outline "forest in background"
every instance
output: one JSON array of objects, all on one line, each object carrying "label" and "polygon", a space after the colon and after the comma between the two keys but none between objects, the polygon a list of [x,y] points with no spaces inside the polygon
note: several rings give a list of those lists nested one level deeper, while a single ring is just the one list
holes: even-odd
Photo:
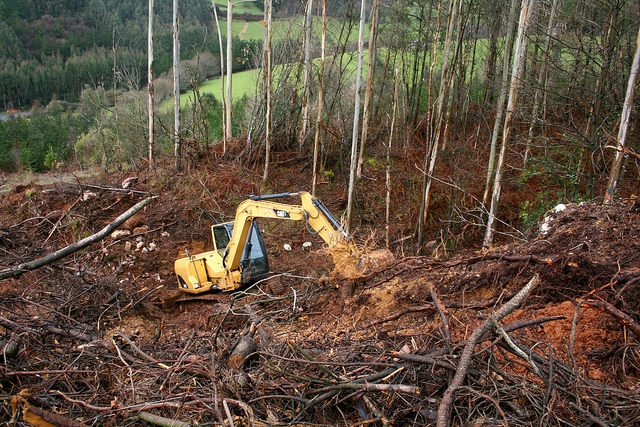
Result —
[{"label": "forest in background", "polygon": [[[182,113],[181,139],[187,160],[222,152],[254,169],[265,168],[267,122],[277,163],[293,155],[313,158],[315,130],[319,140],[319,177],[331,186],[347,186],[353,143],[360,143],[365,178],[359,177],[359,223],[382,223],[382,213],[367,212],[367,179],[383,179],[386,164],[393,181],[394,205],[405,207],[398,239],[423,222],[440,230],[440,239],[451,247],[458,242],[450,237],[470,225],[484,225],[488,203],[487,195],[502,134],[507,94],[512,76],[522,2],[469,1],[365,1],[367,25],[371,25],[376,4],[376,32],[367,32],[366,83],[370,98],[359,101],[367,115],[362,135],[354,126],[358,24],[360,1],[328,1],[327,11],[334,20],[325,33],[325,60],[320,62],[322,2],[311,2],[314,28],[309,51],[313,60],[311,80],[305,83],[303,5],[274,4],[275,21],[272,64],[278,64],[267,115],[265,85],[257,81],[255,94],[233,102],[233,151],[221,148],[222,107],[218,98],[207,94]],[[4,108],[31,108],[33,116],[0,122],[0,167],[7,171],[31,170],[36,171],[100,167],[104,171],[141,167],[146,161],[146,2],[93,1],[0,3],[2,39],[15,40],[0,47],[4,62],[1,79]],[[518,236],[519,229],[536,223],[549,208],[560,202],[588,200],[602,196],[614,153],[615,142],[636,42],[639,5],[630,1],[582,1],[550,0],[530,2],[523,64],[517,87],[519,96],[505,148],[505,206],[501,227],[511,236]],[[180,1],[181,88],[195,88],[220,71],[220,50],[210,1]],[[171,4],[156,2],[155,59],[154,63],[156,103],[170,97]],[[244,41],[233,36],[234,70],[262,67],[264,40]],[[157,115],[157,157],[168,159],[173,155],[173,125],[169,115]],[[636,194],[640,175],[636,159],[632,155],[625,160],[620,196],[631,197]],[[631,116],[629,148],[633,150],[638,118]],[[425,201],[424,195],[432,185],[436,193]]]}]

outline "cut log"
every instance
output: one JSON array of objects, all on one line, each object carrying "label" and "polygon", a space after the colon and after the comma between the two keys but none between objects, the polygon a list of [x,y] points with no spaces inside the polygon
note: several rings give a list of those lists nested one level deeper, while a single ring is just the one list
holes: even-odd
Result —
[{"label": "cut log", "polygon": [[256,351],[257,345],[255,341],[251,335],[243,335],[238,342],[229,358],[228,367],[236,369],[241,369],[244,364],[249,357]]},{"label": "cut log", "polygon": [[252,324],[248,332],[240,337],[237,342],[232,351],[227,364],[229,368],[236,369],[241,369],[244,364],[248,359],[257,349],[257,344],[253,337],[256,329],[254,324]]}]

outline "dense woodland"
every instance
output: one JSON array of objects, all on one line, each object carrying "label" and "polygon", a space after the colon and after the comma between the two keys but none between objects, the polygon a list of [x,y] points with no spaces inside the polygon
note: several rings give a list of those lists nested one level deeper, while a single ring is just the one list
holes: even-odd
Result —
[{"label": "dense woodland", "polygon": [[[496,178],[505,184],[509,214],[501,218],[505,233],[517,236],[521,227],[535,223],[546,210],[559,202],[589,200],[602,196],[613,159],[637,41],[640,12],[637,2],[622,0],[583,1],[577,0],[378,1],[333,1],[300,3],[274,2],[274,34],[263,40],[243,41],[233,35],[233,72],[264,66],[269,51],[269,64],[277,65],[268,85],[262,72],[253,95],[233,102],[232,140],[223,139],[221,100],[206,93],[193,107],[183,109],[179,134],[181,150],[174,150],[172,113],[160,111],[156,119],[155,157],[168,160],[177,152],[188,161],[210,155],[226,155],[264,173],[266,186],[270,157],[283,153],[319,160],[314,175],[330,185],[347,186],[356,145],[363,170],[357,177],[356,203],[361,223],[384,221],[384,213],[367,213],[367,180],[387,177],[394,188],[394,206],[407,206],[405,229],[397,230],[398,239],[418,227],[431,226],[442,229],[440,239],[453,246],[448,236],[466,226],[484,224]],[[0,122],[0,168],[9,172],[24,170],[41,171],[100,167],[105,171],[143,167],[147,161],[146,46],[147,2],[99,0],[84,1],[20,2],[0,1],[0,64],[0,103],[5,109],[32,110],[30,118],[13,118]],[[226,46],[226,33],[219,40],[211,1],[180,0],[181,89],[197,89],[207,79],[220,74],[220,46]],[[171,2],[155,1],[155,101],[158,106],[171,96]],[[636,157],[630,155],[623,164],[619,195],[627,198],[637,193],[640,175]],[[637,149],[637,118],[632,107],[627,150]],[[305,43],[304,6],[310,6],[313,26]],[[238,20],[260,21],[262,15],[237,15]],[[225,5],[216,4],[221,22],[225,19]],[[367,31],[360,31],[361,16]]]}]

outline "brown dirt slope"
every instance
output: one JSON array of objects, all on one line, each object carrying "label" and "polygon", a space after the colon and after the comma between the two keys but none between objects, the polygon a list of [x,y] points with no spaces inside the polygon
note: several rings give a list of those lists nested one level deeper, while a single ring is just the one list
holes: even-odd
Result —
[{"label": "brown dirt slope", "polygon": [[[33,419],[59,418],[52,425],[149,425],[139,417],[155,416],[177,421],[174,425],[223,425],[231,416],[250,425],[435,425],[439,409],[456,425],[638,425],[640,421],[640,250],[640,211],[637,204],[572,204],[553,213],[528,239],[486,252],[468,252],[451,258],[403,257],[362,277],[346,279],[332,268],[334,263],[321,242],[296,223],[262,222],[273,274],[269,280],[232,294],[208,294],[200,299],[178,298],[172,270],[173,260],[188,248],[192,254],[210,247],[209,225],[229,219],[242,196],[258,192],[259,176],[231,164],[225,171],[213,177],[192,172],[170,178],[141,174],[132,188],[120,188],[125,175],[73,182],[18,186],[0,196],[0,271],[40,257],[98,231],[145,196],[158,193],[159,198],[118,229],[125,232],[106,239],[49,266],[0,281],[0,394],[4,402],[0,420],[15,425],[35,425]],[[474,332],[536,275],[541,283],[507,316],[494,324],[471,346],[474,351],[450,408],[443,408],[442,401]],[[256,350],[235,366],[228,363],[238,340],[252,344]],[[325,189],[320,196],[333,211],[340,207],[341,192]],[[302,249],[305,241],[312,241],[311,249]]]}]

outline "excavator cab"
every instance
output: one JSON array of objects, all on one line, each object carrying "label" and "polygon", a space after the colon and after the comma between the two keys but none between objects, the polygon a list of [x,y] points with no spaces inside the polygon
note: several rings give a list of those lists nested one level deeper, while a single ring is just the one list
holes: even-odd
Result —
[{"label": "excavator cab", "polygon": [[[253,283],[266,277],[269,271],[269,266],[263,239],[257,223],[254,218],[250,227],[240,263],[241,275],[241,285],[245,285]],[[214,246],[216,250],[222,258],[224,267],[228,252],[228,245],[233,233],[234,221],[215,225],[211,227]]]}]

